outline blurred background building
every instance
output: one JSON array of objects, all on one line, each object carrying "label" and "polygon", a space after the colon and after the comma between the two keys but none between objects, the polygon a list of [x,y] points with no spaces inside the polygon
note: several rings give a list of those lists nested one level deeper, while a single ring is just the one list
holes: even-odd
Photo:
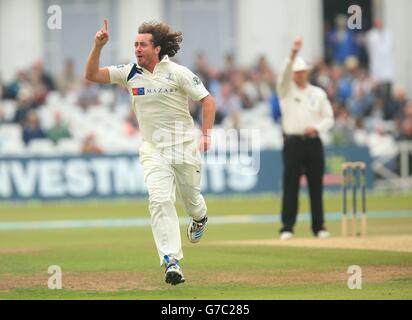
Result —
[{"label": "blurred background building", "polygon": [[[144,20],[158,20],[170,22],[175,29],[183,31],[185,37],[182,51],[179,58],[182,63],[191,64],[197,51],[202,50],[214,66],[221,68],[224,63],[223,57],[230,52],[236,54],[236,61],[241,65],[251,65],[259,55],[265,55],[273,67],[279,68],[288,49],[291,39],[297,35],[303,35],[306,40],[304,55],[311,60],[323,57],[325,51],[324,42],[326,32],[333,27],[336,16],[340,13],[346,14],[350,4],[359,4],[363,10],[363,31],[367,31],[372,25],[373,17],[382,16],[385,26],[392,32],[396,64],[396,78],[399,84],[405,86],[410,94],[412,89],[412,76],[407,72],[412,66],[410,35],[406,32],[408,23],[408,14],[411,10],[412,4],[409,0],[359,0],[355,1],[313,0],[308,1],[296,0],[285,1],[277,0],[154,0],[149,2],[144,0],[31,0],[0,0],[1,41],[0,50],[0,67],[3,79],[8,81],[12,78],[16,70],[27,67],[35,60],[41,58],[47,61],[46,70],[56,72],[62,69],[66,58],[74,59],[77,73],[81,70],[96,28],[102,24],[102,20],[105,16],[110,20],[111,43],[105,50],[102,64],[133,60],[132,44],[138,25]],[[58,5],[62,10],[63,22],[61,30],[48,30],[47,20],[50,15],[47,10],[51,5]]]}]

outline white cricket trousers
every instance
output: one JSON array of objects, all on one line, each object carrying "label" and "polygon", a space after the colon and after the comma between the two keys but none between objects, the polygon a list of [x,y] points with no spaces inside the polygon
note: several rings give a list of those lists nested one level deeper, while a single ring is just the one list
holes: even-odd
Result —
[{"label": "white cricket trousers", "polygon": [[206,216],[207,208],[203,197],[200,191],[201,169],[201,157],[195,140],[175,146],[162,149],[155,148],[151,143],[144,142],[140,149],[140,161],[143,171],[145,184],[148,189],[152,231],[159,256],[161,266],[164,262],[162,258],[166,255],[175,258],[179,260],[183,258],[179,221],[175,206],[177,192],[178,199],[182,201],[186,214],[197,220],[201,220]]}]

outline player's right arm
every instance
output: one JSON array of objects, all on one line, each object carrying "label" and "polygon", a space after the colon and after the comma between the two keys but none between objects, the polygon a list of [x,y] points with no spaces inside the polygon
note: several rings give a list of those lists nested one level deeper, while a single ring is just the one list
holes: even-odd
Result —
[{"label": "player's right arm", "polygon": [[103,84],[110,84],[110,76],[109,71],[107,67],[102,68],[101,69],[99,65],[100,61],[100,57],[101,51],[104,45],[108,42],[109,38],[108,29],[108,22],[106,18],[104,21],[104,27],[96,33],[95,38],[94,45],[88,57],[85,70],[85,78],[90,81]]},{"label": "player's right arm", "polygon": [[303,40],[301,37],[297,37],[294,41],[290,55],[285,68],[280,77],[278,88],[278,93],[281,98],[283,98],[286,96],[292,82],[293,75],[293,71],[292,70],[294,61],[302,46]]}]

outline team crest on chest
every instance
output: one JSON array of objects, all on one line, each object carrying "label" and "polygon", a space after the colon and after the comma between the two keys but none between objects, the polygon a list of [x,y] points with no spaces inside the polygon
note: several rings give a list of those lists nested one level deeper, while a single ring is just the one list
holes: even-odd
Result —
[{"label": "team crest on chest", "polygon": [[166,77],[164,78],[169,82],[174,80],[174,75],[172,73],[168,73]]}]

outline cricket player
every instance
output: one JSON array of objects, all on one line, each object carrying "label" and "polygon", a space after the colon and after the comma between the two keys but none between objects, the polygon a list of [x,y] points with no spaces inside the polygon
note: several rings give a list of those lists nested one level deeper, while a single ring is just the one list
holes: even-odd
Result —
[{"label": "cricket player", "polygon": [[[145,181],[148,191],[152,230],[161,265],[165,265],[165,282],[175,285],[185,281],[179,262],[183,257],[179,222],[175,207],[176,193],[183,203],[186,213],[191,217],[187,232],[189,242],[197,243],[203,235],[207,221],[207,208],[203,197],[200,192],[201,164],[200,152],[206,152],[211,145],[210,131],[213,127],[216,109],[215,102],[198,77],[185,67],[169,60],[179,51],[182,40],[182,32],[172,32],[169,26],[163,23],[149,22],[141,24],[133,44],[137,63],[99,68],[99,59],[102,48],[109,41],[108,22],[105,18],[103,28],[96,33],[94,45],[88,58],[85,73],[85,78],[96,83],[109,84],[120,84],[126,86],[132,98],[132,106],[137,118],[143,139],[143,143],[139,151]],[[195,133],[193,120],[189,113],[188,98],[202,103],[202,133],[199,141]]]}]

